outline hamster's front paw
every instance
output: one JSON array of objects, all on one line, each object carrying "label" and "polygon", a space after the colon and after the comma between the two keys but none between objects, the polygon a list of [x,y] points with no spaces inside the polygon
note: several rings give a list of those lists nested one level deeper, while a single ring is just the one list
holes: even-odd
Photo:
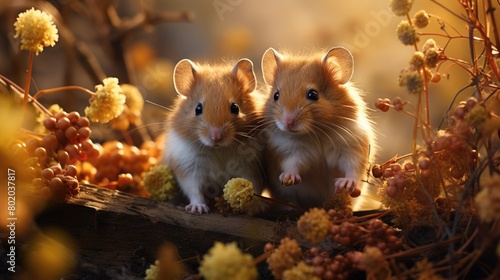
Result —
[{"label": "hamster's front paw", "polygon": [[203,203],[191,203],[185,207],[185,210],[188,212],[193,213],[197,213],[201,214],[205,213],[209,213],[210,211],[209,207],[205,204]]},{"label": "hamster's front paw", "polygon": [[352,178],[337,178],[334,180],[334,184],[336,192],[339,193],[344,189],[347,189],[349,193],[352,193],[356,188],[356,180]]},{"label": "hamster's front paw", "polygon": [[279,179],[282,185],[288,186],[294,184],[299,184],[301,181],[301,177],[298,173],[290,172],[284,172],[280,174]]}]

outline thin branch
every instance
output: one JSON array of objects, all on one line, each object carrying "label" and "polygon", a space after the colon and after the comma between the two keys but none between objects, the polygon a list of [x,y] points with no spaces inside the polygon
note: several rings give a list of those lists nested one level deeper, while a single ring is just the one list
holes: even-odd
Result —
[{"label": "thin branch", "polygon": [[496,22],[495,16],[494,12],[496,8],[493,7],[491,0],[487,0],[488,2],[488,6],[486,12],[490,17],[491,18],[491,22],[493,27],[493,31],[495,39],[495,47],[498,49],[500,46],[500,37],[497,23]]},{"label": "thin branch", "polygon": [[191,12],[182,11],[184,12],[168,12],[154,13],[147,11],[145,11],[138,14],[131,19],[127,20],[122,20],[121,25],[117,27],[115,32],[111,35],[111,39],[114,40],[123,37],[132,32],[146,26],[153,25],[159,22],[175,22],[184,21],[191,22],[194,18],[194,14]]}]

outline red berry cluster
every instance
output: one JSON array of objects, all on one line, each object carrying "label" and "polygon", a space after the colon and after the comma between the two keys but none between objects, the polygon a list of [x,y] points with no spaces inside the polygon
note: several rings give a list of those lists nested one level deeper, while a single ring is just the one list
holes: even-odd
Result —
[{"label": "red berry cluster", "polygon": [[69,163],[75,163],[77,160],[82,161],[89,159],[95,158],[100,154],[90,139],[91,131],[89,127],[90,123],[87,117],[81,117],[78,112],[73,112],[67,113],[63,111],[51,117],[46,118],[43,122],[44,127],[49,131],[52,132],[42,139],[42,145],[48,150],[53,152],[57,151],[58,160],[63,166]]},{"label": "red berry cluster", "polygon": [[41,194],[49,196],[58,201],[62,200],[67,196],[78,194],[79,188],[79,183],[77,179],[77,169],[73,163],[97,157],[99,153],[95,146],[89,138],[91,133],[89,126],[90,122],[86,117],[80,117],[79,112],[73,112],[67,113],[63,111],[51,116],[47,117],[43,122],[44,127],[50,132],[40,139],[34,138],[30,138],[24,143],[20,143],[16,144],[16,150],[25,150],[27,159],[26,163],[29,172],[33,178],[33,184]]},{"label": "red berry cluster", "polygon": [[363,229],[356,224],[349,221],[344,221],[340,224],[332,224],[329,233],[333,242],[337,243],[345,247],[349,247],[360,241],[363,235]]},{"label": "red berry cluster", "polygon": [[349,221],[344,221],[339,224],[334,224],[332,225],[329,233],[333,241],[345,247],[351,247],[357,245],[378,247],[384,254],[387,254],[395,252],[401,248],[401,239],[397,237],[395,229],[390,226],[379,219],[373,219],[365,223],[356,223]]},{"label": "red berry cluster", "polygon": [[38,188],[43,195],[52,195],[52,198],[57,201],[63,201],[67,196],[76,195],[79,191],[79,183],[77,179],[76,180],[77,170],[74,165],[68,165],[63,169],[59,164],[54,165],[43,169],[40,174],[42,176],[39,178],[35,178],[33,181],[34,186]]},{"label": "red berry cluster", "polygon": [[375,178],[381,178],[387,180],[387,184],[386,193],[388,196],[393,198],[397,196],[399,192],[403,191],[404,189],[413,185],[414,183],[414,177],[415,167],[413,163],[408,161],[402,165],[396,162],[391,161],[383,165],[375,164],[372,168],[372,173]]},{"label": "red berry cluster", "polygon": [[375,103],[375,107],[382,111],[383,112],[387,112],[391,107],[395,109],[396,111],[400,111],[404,110],[404,106],[406,105],[406,102],[403,102],[400,97],[395,97],[393,101],[391,103],[391,100],[387,98],[378,98],[376,102]]},{"label": "red berry cluster", "polygon": [[387,255],[396,252],[402,248],[402,243],[401,239],[396,236],[396,230],[385,223],[379,219],[373,219],[368,221],[368,223],[366,226],[367,231],[366,235],[364,239],[367,246],[378,247],[383,254]]},{"label": "red berry cluster", "polygon": [[108,141],[103,144],[101,155],[97,158],[90,161],[97,170],[93,181],[97,182],[101,182],[105,180],[114,181],[118,180],[119,174],[124,174],[128,173],[134,175],[140,175],[142,172],[147,171],[150,166],[155,164],[156,162],[154,158],[150,157],[149,152],[145,149],[140,149],[135,146],[128,145],[118,141]]},{"label": "red berry cluster", "polygon": [[320,249],[316,247],[313,247],[305,253],[305,263],[314,267],[314,272],[316,276],[322,279],[348,279],[352,272],[354,268],[350,261],[345,256],[340,254],[331,256],[328,251]]}]

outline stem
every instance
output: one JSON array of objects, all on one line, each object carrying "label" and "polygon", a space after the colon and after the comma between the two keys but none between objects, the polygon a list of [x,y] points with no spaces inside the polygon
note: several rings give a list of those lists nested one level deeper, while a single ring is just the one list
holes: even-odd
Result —
[{"label": "stem", "polygon": [[[450,39],[470,39],[468,38],[470,37],[461,35],[457,36],[452,36],[445,34],[436,33],[428,32],[418,32],[418,35],[425,36],[431,36],[444,37]],[[484,41],[482,38],[478,37],[473,37],[473,39],[479,42],[483,42]]]},{"label": "stem", "polygon": [[[21,87],[10,80],[4,76],[0,74],[0,84],[4,84],[4,85],[10,93],[10,91],[11,91],[15,93],[20,99],[24,98],[24,91]],[[52,115],[48,109],[46,108],[36,100],[32,100],[34,99],[32,97],[28,95],[29,101],[33,102],[34,106],[47,115],[50,116]]]},{"label": "stem", "polygon": [[265,200],[279,204],[293,208],[300,211],[306,212],[308,210],[297,205],[284,201],[278,200],[274,198],[271,198],[267,197],[254,193],[253,195],[260,198],[260,199]]},{"label": "stem", "polygon": [[465,17],[459,14],[458,14],[444,5],[445,4],[439,3],[439,2],[435,0],[432,0],[430,1],[444,9],[448,12],[455,16],[456,17],[466,22],[469,21]]},{"label": "stem", "polygon": [[430,106],[429,99],[428,82],[429,84],[428,78],[426,74],[426,67],[424,66],[422,70],[423,73],[422,73],[424,80],[424,87],[425,103],[425,107],[426,121],[426,125],[430,130],[431,125],[430,120]]},{"label": "stem", "polygon": [[[413,27],[412,21],[408,12],[406,15],[408,21],[411,27],[412,25]],[[418,51],[418,47],[416,42],[412,45],[414,45],[415,51]]]},{"label": "stem", "polygon": [[451,24],[445,19],[436,14],[429,14],[430,17],[434,17],[435,18],[439,21],[444,22],[442,23],[447,24],[441,29],[446,33],[447,33],[450,38],[454,36],[450,36],[446,30],[443,29],[447,26],[448,26],[456,33],[460,35],[461,37],[461,33]]},{"label": "stem", "polygon": [[272,250],[271,250],[267,252],[266,252],[254,259],[253,263],[256,265],[264,261],[268,258],[269,258],[270,255],[275,252],[275,249],[274,249]]},{"label": "stem", "polygon": [[495,40],[495,44],[496,48],[500,47],[500,37],[497,28],[498,28],[495,17],[494,10],[491,0],[488,0],[488,7],[486,11],[486,13],[490,15],[491,20],[494,34]]},{"label": "stem", "polygon": [[31,50],[30,53],[29,58],[29,62],[27,72],[26,82],[24,90],[24,96],[22,105],[22,109],[23,115],[26,110],[26,107],[28,102],[28,98],[32,73],[32,68],[34,55],[34,51]]},{"label": "stem", "polygon": [[421,114],[422,101],[421,94],[418,95],[417,109],[416,114],[417,114],[417,118],[415,119],[413,131],[412,144],[412,154],[415,155],[416,155],[417,140],[418,136],[418,131],[419,123],[421,119],[421,117],[420,112]]},{"label": "stem", "polygon": [[95,95],[95,93],[85,88],[78,86],[62,86],[64,87],[59,87],[43,90],[39,91],[33,96],[33,100],[35,100],[41,96],[44,95],[60,91],[67,90],[79,90],[87,93],[91,95]]}]

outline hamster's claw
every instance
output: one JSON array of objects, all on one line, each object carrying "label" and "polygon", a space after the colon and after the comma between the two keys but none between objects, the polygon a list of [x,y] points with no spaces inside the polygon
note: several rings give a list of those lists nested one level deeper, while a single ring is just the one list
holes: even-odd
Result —
[{"label": "hamster's claw", "polygon": [[209,207],[206,204],[202,203],[191,203],[185,207],[186,212],[203,214],[204,213],[209,213],[210,211]]},{"label": "hamster's claw", "polygon": [[301,178],[299,174],[295,173],[293,173],[283,172],[279,177],[280,182],[284,185],[287,186],[294,184],[298,184],[301,182]]},{"label": "hamster's claw", "polygon": [[336,193],[340,193],[343,189],[347,189],[349,193],[352,193],[356,188],[356,180],[351,178],[336,178],[334,182]]}]

